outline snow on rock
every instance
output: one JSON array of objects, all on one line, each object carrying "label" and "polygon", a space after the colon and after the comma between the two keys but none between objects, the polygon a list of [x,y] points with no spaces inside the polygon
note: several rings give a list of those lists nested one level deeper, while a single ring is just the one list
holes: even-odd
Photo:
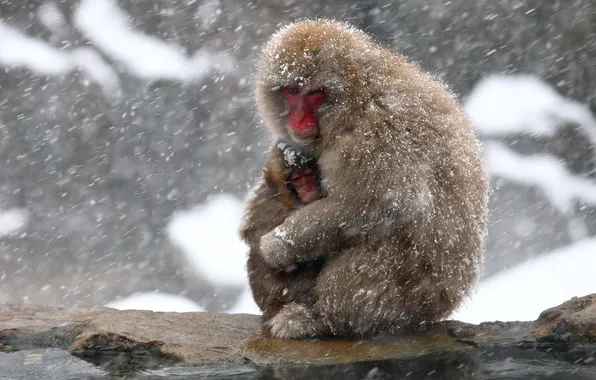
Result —
[{"label": "snow on rock", "polygon": [[41,40],[31,37],[25,35],[15,28],[11,27],[0,21],[0,64],[10,67],[17,66],[23,66],[37,73],[50,76],[63,74],[67,72],[71,69],[72,62],[67,55]]},{"label": "snow on rock", "polygon": [[120,80],[113,67],[108,64],[96,51],[90,48],[78,48],[72,50],[70,54],[76,65],[79,66],[90,80],[101,85],[106,96],[117,93],[120,88]]},{"label": "snow on rock", "polygon": [[179,212],[174,215],[167,227],[168,236],[175,245],[180,248],[188,261],[204,278],[215,284],[247,287],[248,281],[245,267],[248,249],[240,239],[237,232],[243,212],[244,203],[230,195],[221,194],[214,197],[208,202],[189,211]]},{"label": "snow on rock", "polygon": [[[75,70],[81,70],[89,80],[100,85],[106,96],[117,95],[120,88],[119,78],[114,69],[95,49],[99,48],[105,54],[116,61],[121,62],[133,75],[150,80],[174,80],[186,82],[199,80],[210,74],[215,69],[230,71],[235,67],[234,59],[228,53],[217,53],[201,50],[189,57],[181,46],[163,41],[134,29],[128,15],[112,0],[83,0],[75,11],[73,19],[74,23],[93,44],[91,47],[77,47],[68,49],[59,49],[42,40],[28,36],[21,31],[0,21],[0,65],[7,67],[24,67],[38,74],[50,76],[60,76]],[[45,27],[54,32],[67,26],[65,17],[54,3],[43,3],[36,15]]]},{"label": "snow on rock", "polygon": [[28,215],[26,211],[22,209],[14,208],[4,211],[0,211],[0,236],[7,236],[12,235],[20,231],[27,225],[28,219]]},{"label": "snow on rock", "polygon": [[526,133],[547,136],[553,136],[557,129],[564,126],[566,122],[579,124],[583,131],[590,140],[596,143],[596,120],[586,105],[567,99],[546,83],[537,78],[527,75],[491,75],[478,82],[464,103],[464,108],[468,116],[481,135],[488,136],[501,136],[514,133]]},{"label": "snow on rock", "polygon": [[180,296],[164,293],[159,293],[137,293],[125,298],[107,303],[103,306],[120,310],[149,310],[157,312],[202,312],[205,310],[190,299]]},{"label": "snow on rock", "polygon": [[484,150],[487,167],[490,173],[515,183],[537,187],[544,192],[554,206],[563,213],[571,211],[576,201],[580,199],[591,205],[596,205],[596,183],[587,179],[568,172],[562,162],[550,156],[540,155],[524,156],[509,149],[502,144],[494,142],[484,142]]},{"label": "snow on rock", "polygon": [[60,76],[79,68],[92,81],[100,85],[107,96],[115,94],[119,88],[119,79],[113,68],[96,52],[89,48],[77,48],[66,50],[60,50],[43,41],[26,35],[16,29],[5,24],[0,21],[0,65],[8,67],[24,67],[38,74],[50,76]]},{"label": "snow on rock", "polygon": [[134,28],[129,16],[120,8],[114,0],[82,0],[79,6],[74,13],[74,23],[90,41],[113,59],[122,63],[134,74],[145,79],[152,80],[166,79],[186,82],[201,79],[211,73],[215,67],[225,71],[233,69],[234,61],[230,55],[222,53],[212,53],[206,50],[197,51],[194,55],[188,57],[182,46],[164,41],[156,37],[145,34]]},{"label": "snow on rock", "polygon": [[559,304],[575,296],[587,295],[596,291],[596,277],[593,272],[596,267],[596,238],[590,238],[527,261],[509,270],[500,273],[481,282],[477,293],[458,311],[450,318],[470,323],[478,323],[488,321],[526,321],[535,320],[542,311]]}]

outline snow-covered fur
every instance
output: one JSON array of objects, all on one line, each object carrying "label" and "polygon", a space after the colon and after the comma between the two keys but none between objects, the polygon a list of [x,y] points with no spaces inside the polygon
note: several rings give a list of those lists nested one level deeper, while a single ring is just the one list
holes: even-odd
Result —
[{"label": "snow-covered fur", "polygon": [[482,161],[479,143],[455,98],[445,85],[398,54],[376,43],[365,33],[343,23],[326,20],[305,20],[283,27],[265,46],[259,62],[256,80],[256,101],[260,115],[273,137],[291,142],[287,129],[287,108],[280,93],[280,86],[295,85],[326,88],[326,101],[317,112],[319,137],[302,148],[317,158],[326,197],[297,210],[260,240],[260,254],[271,268],[283,268],[296,262],[323,256],[327,260],[315,284],[316,301],[311,305],[291,305],[271,322],[274,335],[284,338],[298,338],[321,334],[357,336],[393,331],[404,326],[436,321],[449,315],[470,292],[478,276],[483,259],[487,212],[488,178]]}]

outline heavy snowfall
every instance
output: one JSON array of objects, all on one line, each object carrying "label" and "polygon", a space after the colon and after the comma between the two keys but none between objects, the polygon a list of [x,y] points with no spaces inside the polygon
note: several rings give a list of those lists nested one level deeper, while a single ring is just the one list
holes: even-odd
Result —
[{"label": "heavy snowfall", "polygon": [[323,15],[349,21],[433,72],[453,88],[482,141],[487,168],[491,176],[490,221],[484,272],[474,295],[452,318],[474,323],[496,320],[534,320],[543,309],[596,290],[596,178],[594,173],[596,132],[594,109],[596,23],[583,15],[596,12],[596,4],[582,0],[572,6],[561,0],[534,8],[522,1],[455,1],[422,6],[415,0],[395,2],[345,1],[340,9],[325,1],[279,1],[238,4],[231,0],[144,1],[124,0],[20,1],[0,0],[0,303],[64,306],[92,305],[161,311],[221,311],[231,313],[260,313],[250,294],[245,268],[247,249],[237,235],[245,198],[259,176],[269,142],[257,119],[251,91],[255,60],[262,43],[279,25],[304,16]]}]

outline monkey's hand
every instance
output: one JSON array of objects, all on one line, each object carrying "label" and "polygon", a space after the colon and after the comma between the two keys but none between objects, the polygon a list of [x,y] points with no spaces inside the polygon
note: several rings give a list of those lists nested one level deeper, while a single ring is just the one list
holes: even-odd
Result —
[{"label": "monkey's hand", "polygon": [[306,262],[311,261],[318,257],[324,258],[328,253],[336,250],[347,238],[346,231],[350,224],[343,222],[352,218],[357,225],[359,221],[354,217],[355,211],[351,207],[328,197],[317,201],[298,209],[283,222],[274,229],[261,237],[259,249],[264,261],[273,269],[281,269],[297,262]]},{"label": "monkey's hand", "polygon": [[268,266],[273,269],[283,269],[292,265],[297,261],[295,256],[292,253],[292,248],[293,241],[287,238],[287,236],[282,229],[279,227],[261,237],[260,244],[260,252],[263,259]]}]

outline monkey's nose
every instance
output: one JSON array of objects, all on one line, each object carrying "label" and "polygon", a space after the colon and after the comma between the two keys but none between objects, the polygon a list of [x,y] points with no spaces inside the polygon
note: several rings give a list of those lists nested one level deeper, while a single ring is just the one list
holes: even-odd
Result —
[{"label": "monkey's nose", "polygon": [[305,117],[305,113],[306,114],[303,108],[301,107],[295,110],[294,116],[297,121],[303,121]]}]

